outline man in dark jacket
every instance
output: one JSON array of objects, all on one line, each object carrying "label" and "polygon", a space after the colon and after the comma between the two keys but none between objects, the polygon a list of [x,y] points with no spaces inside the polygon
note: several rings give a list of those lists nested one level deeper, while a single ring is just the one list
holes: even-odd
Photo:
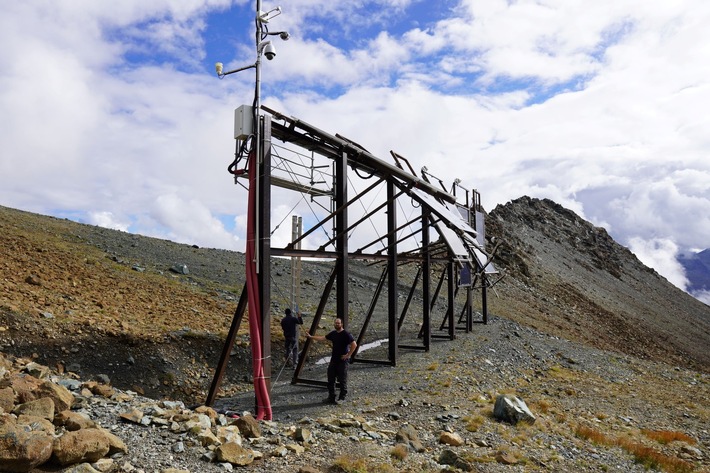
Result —
[{"label": "man in dark jacket", "polygon": [[[332,348],[331,357],[327,372],[328,380],[327,382],[329,397],[323,401],[329,404],[338,404],[338,401],[345,401],[348,390],[347,382],[348,368],[351,357],[357,348],[357,344],[352,335],[344,329],[342,319],[336,318],[334,322],[334,329],[325,336],[312,335],[307,332],[306,336],[311,339],[318,341],[329,340],[332,344]],[[340,393],[337,401],[335,395],[335,388],[336,378],[340,383]]]},{"label": "man in dark jacket", "polygon": [[281,324],[285,340],[285,355],[286,363],[295,368],[298,362],[298,336],[297,325],[302,325],[303,323],[302,317],[300,311],[297,311],[297,316],[293,316],[291,309],[287,308],[285,311],[285,317],[281,320]]}]

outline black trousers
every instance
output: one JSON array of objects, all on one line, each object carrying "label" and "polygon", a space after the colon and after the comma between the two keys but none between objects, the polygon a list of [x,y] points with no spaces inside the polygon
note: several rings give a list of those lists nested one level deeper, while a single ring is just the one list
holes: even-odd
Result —
[{"label": "black trousers", "polygon": [[331,359],[328,367],[327,374],[328,379],[327,384],[329,397],[334,398],[335,396],[335,390],[336,378],[340,385],[340,391],[339,395],[340,399],[344,399],[346,396],[348,391],[347,386],[349,360],[344,361],[339,359]]},{"label": "black trousers", "polygon": [[293,338],[287,337],[289,338],[285,338],[285,348],[286,360],[291,363],[295,366],[298,362],[298,338]]}]

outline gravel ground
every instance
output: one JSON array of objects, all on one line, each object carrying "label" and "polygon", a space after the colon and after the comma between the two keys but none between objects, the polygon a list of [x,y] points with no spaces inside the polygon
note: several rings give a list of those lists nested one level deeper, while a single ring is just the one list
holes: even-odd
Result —
[{"label": "gravel ground", "polygon": [[[475,326],[473,333],[460,333],[456,341],[435,341],[429,353],[403,353],[401,366],[393,367],[355,363],[351,367],[351,400],[335,407],[321,404],[325,389],[291,383],[286,370],[272,388],[273,422],[261,421],[263,438],[243,442],[262,456],[243,470],[259,472],[294,472],[308,466],[318,471],[441,471],[445,466],[437,463],[446,448],[470,462],[472,470],[481,472],[588,471],[644,472],[648,468],[622,447],[595,444],[574,434],[579,425],[590,426],[606,435],[631,439],[677,460],[683,458],[698,471],[708,471],[710,378],[689,370],[591,348],[544,334],[496,316],[486,325]],[[98,396],[87,398],[80,410],[117,435],[129,446],[129,453],[113,458],[114,472],[159,472],[172,468],[194,472],[231,470],[232,466],[203,460],[207,451],[192,434],[172,432],[168,426],[152,425],[144,426],[120,420],[120,414],[136,408],[148,413],[160,402],[131,393],[130,401],[115,401]],[[514,394],[526,402],[537,418],[534,424],[515,426],[492,419],[493,401],[499,393]],[[408,451],[403,459],[393,457],[397,431],[405,425],[415,426],[425,451]],[[254,394],[247,393],[219,399],[215,407],[220,412],[253,412]],[[643,436],[642,430],[684,432],[698,443],[676,442],[663,445]],[[441,444],[440,437],[445,430],[459,435],[464,443],[458,447]],[[303,375],[311,379],[324,379],[325,365],[309,364]],[[297,442],[293,432],[301,426],[311,430],[313,438],[308,442]],[[291,451],[286,446],[301,445],[304,451]],[[503,464],[504,453],[512,464]],[[354,469],[335,467],[343,463]]]}]

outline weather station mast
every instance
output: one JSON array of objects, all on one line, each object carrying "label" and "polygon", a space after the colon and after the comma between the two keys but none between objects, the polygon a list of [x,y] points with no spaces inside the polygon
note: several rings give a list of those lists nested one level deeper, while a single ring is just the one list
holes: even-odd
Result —
[{"label": "weather station mast", "polygon": [[[272,414],[270,395],[271,387],[270,282],[270,217],[271,195],[270,187],[271,145],[270,116],[261,113],[261,74],[262,56],[270,61],[276,57],[276,50],[269,36],[278,36],[283,40],[289,40],[289,33],[285,31],[269,32],[268,22],[281,14],[281,6],[267,11],[262,10],[262,0],[256,0],[255,35],[256,58],[254,63],[225,72],[221,61],[215,64],[217,76],[221,79],[228,75],[251,69],[255,69],[255,82],[253,105],[242,105],[235,110],[235,131],[236,147],[235,158],[228,168],[237,183],[239,178],[248,178],[247,239],[245,253],[246,284],[236,312],[243,313],[246,304],[248,308],[256,415],[257,419],[271,420]],[[215,380],[208,394],[206,404],[211,406],[216,396],[217,388],[226,368],[226,359],[224,352],[215,374]],[[235,316],[224,349],[231,350],[241,318]]]}]

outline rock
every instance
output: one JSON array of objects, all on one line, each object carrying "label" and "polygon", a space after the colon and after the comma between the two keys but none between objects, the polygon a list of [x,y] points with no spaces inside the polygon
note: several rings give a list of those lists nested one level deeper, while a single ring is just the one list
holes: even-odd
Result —
[{"label": "rock", "polygon": [[71,408],[75,401],[74,395],[66,388],[60,385],[47,380],[42,383],[37,389],[36,394],[38,398],[42,398],[47,397],[53,400],[56,412],[61,412]]},{"label": "rock", "polygon": [[703,460],[703,455],[702,451],[695,447],[687,445],[683,445],[680,449],[681,457],[686,457],[693,460]]},{"label": "rock", "polygon": [[10,386],[15,394],[15,402],[19,403],[23,403],[37,399],[35,392],[41,383],[40,380],[32,376],[21,374],[15,374],[10,379]]},{"label": "rock", "polygon": [[64,470],[64,473],[101,473],[101,471],[94,468],[90,464],[86,463],[82,463],[68,469]]},{"label": "rock", "polygon": [[185,275],[189,274],[189,270],[187,265],[185,264],[176,264],[170,268],[170,271],[177,274],[181,274]]},{"label": "rock", "polygon": [[54,419],[55,425],[65,427],[69,431],[74,431],[86,428],[91,428],[96,427],[96,423],[84,414],[77,412],[66,410],[56,415]]},{"label": "rock", "polygon": [[55,440],[53,448],[53,457],[60,465],[64,466],[82,462],[93,462],[97,461],[103,457],[109,452],[110,446],[109,440],[102,430],[98,429],[83,429],[77,431],[65,433],[63,436]]},{"label": "rock", "polygon": [[236,420],[236,424],[238,427],[241,434],[246,438],[257,438],[261,437],[261,430],[259,426],[258,422],[254,417],[250,415],[245,415]]},{"label": "rock", "polygon": [[298,455],[304,454],[305,450],[306,449],[302,446],[297,444],[289,444],[285,446],[288,450]]},{"label": "rock", "polygon": [[299,468],[298,473],[321,473],[321,470],[318,469],[310,466],[303,466]]},{"label": "rock", "polygon": [[536,419],[525,403],[525,402],[514,396],[502,395],[498,395],[494,407],[494,416],[496,419],[510,423],[514,425],[519,422],[534,423]]},{"label": "rock", "polygon": [[207,429],[202,431],[197,434],[197,438],[200,443],[203,447],[208,447],[212,445],[218,445],[221,443],[215,434],[211,430]]},{"label": "rock", "polygon": [[496,462],[506,465],[514,465],[518,463],[518,459],[510,453],[506,452],[498,451],[495,456]]},{"label": "rock", "polygon": [[14,407],[14,402],[15,396],[14,392],[11,387],[8,387],[0,389],[0,413],[5,412],[10,412]]},{"label": "rock", "polygon": [[110,385],[111,383],[110,378],[108,375],[104,374],[97,374],[95,378],[98,383],[106,385]]},{"label": "rock", "polygon": [[41,279],[35,274],[30,274],[25,278],[25,282],[31,285],[37,286],[41,286],[42,284]]},{"label": "rock", "polygon": [[93,468],[99,472],[104,473],[108,473],[112,472],[116,468],[114,460],[109,458],[102,458],[91,464],[92,468]]},{"label": "rock", "polygon": [[443,443],[447,445],[451,445],[453,447],[460,447],[464,442],[460,435],[452,432],[442,432],[439,435],[439,443]]},{"label": "rock", "polygon": [[217,437],[221,443],[236,443],[242,446],[242,439],[241,434],[239,428],[235,425],[231,425],[229,426],[223,426],[217,428]]},{"label": "rock", "polygon": [[198,406],[198,407],[194,409],[194,412],[198,414],[203,414],[208,416],[212,422],[216,422],[216,421],[218,417],[218,413],[212,408],[208,406]]},{"label": "rock", "polygon": [[461,458],[454,452],[448,449],[443,450],[438,459],[438,463],[445,465],[450,465],[455,467],[464,471],[473,471],[473,466]]},{"label": "rock", "polygon": [[79,380],[69,379],[62,379],[56,384],[58,384],[70,390],[71,391],[77,391],[81,389],[82,384]]},{"label": "rock", "polygon": [[42,379],[46,378],[49,374],[49,369],[48,367],[34,362],[30,362],[25,366],[24,371],[35,378]]},{"label": "rock", "polygon": [[234,465],[241,466],[246,466],[251,464],[255,460],[254,453],[250,450],[246,449],[235,443],[230,442],[222,445],[217,448],[216,451],[218,461],[227,462]]},{"label": "rock", "polygon": [[312,432],[308,429],[303,427],[298,427],[294,434],[294,438],[298,441],[304,443],[309,443],[313,440],[313,436]]},{"label": "rock", "polygon": [[90,389],[92,394],[106,398],[111,398],[115,393],[115,389],[107,384],[94,384]]},{"label": "rock", "polygon": [[445,444],[452,446],[460,446],[464,444],[463,440],[458,434],[449,432],[441,432],[439,440],[440,443]]},{"label": "rock", "polygon": [[412,425],[406,425],[400,429],[397,433],[395,438],[397,442],[400,442],[407,445],[415,451],[420,453],[426,451],[423,445],[419,439],[417,431]]},{"label": "rock", "polygon": [[53,420],[55,411],[54,401],[49,398],[41,398],[21,404],[19,404],[14,408],[12,412],[19,416],[19,415],[23,414],[31,416],[39,417],[50,420]]},{"label": "rock", "polygon": [[55,433],[55,426],[48,420],[46,418],[33,416],[25,414],[21,414],[18,418],[16,422],[18,426],[24,426],[28,428],[28,430],[36,432],[40,432],[40,431],[53,436]]},{"label": "rock", "polygon": [[122,420],[138,424],[140,424],[144,416],[143,412],[137,409],[131,409],[130,411],[122,412],[119,416]]},{"label": "rock", "polygon": [[48,461],[52,454],[52,437],[44,432],[27,431],[24,427],[18,426],[13,418],[9,415],[0,415],[0,467],[7,472],[26,472]]},{"label": "rock", "polygon": [[286,457],[288,454],[288,450],[284,445],[276,447],[270,454],[273,457]]},{"label": "rock", "polygon": [[109,450],[108,455],[125,454],[129,451],[126,445],[119,437],[107,430],[99,427],[99,428],[108,441],[109,443]]},{"label": "rock", "polygon": [[204,430],[210,429],[212,424],[210,419],[207,415],[203,414],[196,414],[191,416],[185,424],[186,430],[192,432],[190,433],[196,434]]}]

